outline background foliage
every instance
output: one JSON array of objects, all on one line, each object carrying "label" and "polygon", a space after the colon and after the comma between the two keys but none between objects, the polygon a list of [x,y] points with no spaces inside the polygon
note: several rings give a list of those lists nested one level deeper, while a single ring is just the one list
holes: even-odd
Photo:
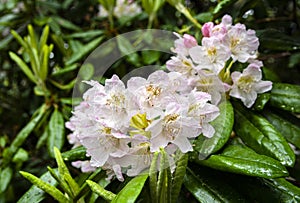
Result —
[{"label": "background foliage", "polygon": [[[215,165],[223,157],[236,158],[243,153],[253,161],[257,158],[252,149],[248,149],[236,139],[232,139],[228,145],[214,151],[211,157],[198,165],[191,155],[178,202],[192,201],[214,202],[238,202],[247,200],[261,202],[273,201],[300,202],[300,183],[300,162],[299,158],[300,138],[299,104],[300,100],[300,83],[300,26],[300,0],[225,0],[221,1],[211,0],[188,1],[181,2],[187,10],[181,8],[176,0],[137,1],[140,5],[144,5],[143,13],[131,18],[107,18],[99,16],[99,2],[95,0],[80,1],[76,0],[53,0],[49,1],[37,0],[0,0],[0,154],[0,202],[38,202],[43,201],[50,202],[55,200],[35,187],[28,191],[31,185],[22,175],[33,182],[37,180],[28,173],[39,177],[50,185],[56,186],[62,193],[49,186],[55,196],[65,202],[64,192],[74,201],[102,201],[103,191],[109,200],[114,198],[115,194],[135,197],[125,186],[128,182],[135,187],[146,181],[145,176],[138,179],[126,179],[123,184],[115,180],[111,182],[105,181],[105,174],[99,170],[91,174],[83,174],[69,164],[73,156],[77,157],[85,152],[81,149],[71,152],[66,137],[68,133],[63,124],[69,119],[72,107],[72,89],[79,69],[87,56],[101,43],[119,34],[138,29],[155,28],[184,33],[201,36],[199,25],[209,21],[218,21],[225,14],[230,14],[236,22],[244,23],[248,28],[255,29],[260,40],[260,52],[259,59],[264,62],[264,77],[274,82],[293,84],[289,86],[280,84],[275,85],[272,94],[263,94],[251,112],[234,103],[235,119],[246,121],[234,125],[235,132],[241,137],[250,132],[244,132],[247,127],[246,122],[258,124],[254,127],[264,132],[263,126],[270,124],[284,136],[286,140],[295,146],[296,162],[293,166],[293,160],[287,160],[287,168],[269,161],[278,178],[257,171],[261,163],[268,162],[268,158],[262,159],[260,163],[254,163],[252,167],[241,172],[231,167]],[[104,76],[110,77],[114,72],[121,77],[134,68],[151,64],[163,65],[168,58],[168,55],[155,52],[131,54],[115,64]],[[151,201],[146,187],[141,187],[136,196],[141,202]],[[80,73],[82,78],[90,79],[94,67],[86,67],[86,71]],[[255,149],[257,144],[246,138],[242,140]],[[240,165],[244,161],[249,164],[249,160],[239,160]],[[60,156],[59,149],[63,154],[64,162]],[[151,3],[155,2],[159,5],[154,7]],[[95,182],[103,186],[99,189]],[[284,159],[278,154],[279,160]],[[229,126],[232,121],[226,121]],[[118,45],[122,52],[122,45]],[[54,147],[59,148],[54,152]],[[139,192],[143,193],[138,197]]]}]

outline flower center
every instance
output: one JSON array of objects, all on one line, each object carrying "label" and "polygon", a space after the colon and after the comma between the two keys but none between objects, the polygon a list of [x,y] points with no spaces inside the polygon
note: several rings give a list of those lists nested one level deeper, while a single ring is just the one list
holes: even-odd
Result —
[{"label": "flower center", "polygon": [[247,93],[249,93],[251,91],[253,83],[253,77],[249,76],[244,76],[240,78],[237,83],[238,88],[242,90]]},{"label": "flower center", "polygon": [[151,84],[147,85],[149,86],[146,86],[147,95],[148,95],[146,99],[146,100],[150,106],[154,106],[153,102],[151,101],[160,95],[162,91],[163,90],[159,87],[155,86]]}]

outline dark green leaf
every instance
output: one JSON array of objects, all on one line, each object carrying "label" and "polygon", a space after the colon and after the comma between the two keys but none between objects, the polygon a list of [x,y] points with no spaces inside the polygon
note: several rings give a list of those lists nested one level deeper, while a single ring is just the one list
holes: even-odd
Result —
[{"label": "dark green leaf", "polygon": [[[17,203],[26,203],[31,202],[38,203],[42,201],[45,197],[45,192],[36,186],[34,184],[18,201]],[[56,186],[57,184],[56,180],[51,176],[49,172],[47,172],[41,176],[40,179],[45,182],[53,186]]]},{"label": "dark green leaf", "polygon": [[67,39],[72,38],[84,38],[86,41],[86,39],[90,39],[96,37],[97,37],[104,34],[104,31],[102,30],[88,30],[90,31],[81,32],[77,32],[66,36]]},{"label": "dark green leaf", "polygon": [[289,111],[296,113],[300,113],[300,87],[299,85],[295,85],[282,83],[274,83],[271,92],[270,105],[274,106],[274,107]]},{"label": "dark green leaf", "polygon": [[273,178],[287,176],[289,172],[279,162],[267,156],[263,155],[259,155],[249,148],[245,146],[239,145],[228,145],[221,154],[216,155],[212,155],[206,160],[200,160],[196,157],[192,157],[192,160],[197,163],[213,168],[217,170],[225,171],[234,173],[267,178]]},{"label": "dark green leaf", "polygon": [[153,203],[156,203],[158,201],[157,196],[157,170],[158,172],[157,166],[157,162],[159,153],[157,152],[155,152],[153,156],[153,158],[151,162],[149,173],[149,181],[150,189],[151,199]]},{"label": "dark green leaf", "polygon": [[199,136],[194,142],[194,150],[198,152],[199,152],[199,156],[200,160],[205,158],[211,154],[216,152],[221,149],[228,140],[230,136],[232,131],[234,118],[233,109],[231,104],[228,100],[227,102],[222,102],[219,106],[220,111],[220,115],[213,121],[211,123],[215,130],[215,135],[211,138],[207,138],[203,136]]},{"label": "dark green leaf", "polygon": [[260,115],[255,114],[239,105],[235,104],[235,120],[238,122],[235,122],[234,127],[236,133],[242,139],[244,143],[254,149],[257,153],[266,155],[274,158],[280,161],[284,165],[293,166],[295,159],[295,155],[293,151],[285,139],[275,128],[270,122],[266,119]]},{"label": "dark green leaf", "polygon": [[219,202],[237,203],[242,202],[246,202],[243,196],[242,196],[232,187],[230,183],[229,184],[221,179],[223,177],[216,176],[213,170],[206,168],[202,167],[195,171],[194,172],[188,168],[186,174],[184,178],[184,185],[193,196],[199,201],[204,203]]},{"label": "dark green leaf", "polygon": [[72,64],[74,65],[67,66],[63,68],[61,68],[57,70],[55,70],[52,74],[52,76],[58,76],[63,74],[68,73],[77,69],[78,67],[78,65],[76,64]]},{"label": "dark green leaf", "polygon": [[58,16],[52,16],[53,21],[54,21],[60,25],[60,26],[65,28],[68,29],[76,31],[80,31],[81,29],[80,27],[72,23],[72,22]]},{"label": "dark green leaf", "polygon": [[270,93],[265,93],[263,94],[259,94],[257,98],[253,107],[255,110],[259,111],[263,110],[265,106],[268,102],[270,98]]},{"label": "dark green leaf", "polygon": [[161,152],[160,162],[160,166],[157,183],[157,196],[158,202],[170,202],[171,188],[172,177],[171,176],[170,166],[168,160],[167,155],[164,149],[162,149]]},{"label": "dark green leaf", "polygon": [[144,186],[146,179],[147,181],[148,175],[149,174],[145,174],[137,176],[131,180],[130,181],[117,195],[112,201],[112,203],[134,203],[137,198],[142,190],[142,189]]},{"label": "dark green leaf", "polygon": [[10,147],[5,149],[3,153],[3,161],[2,165],[4,166],[10,162],[14,155],[18,150],[33,130],[40,120],[41,120],[47,109],[46,105],[44,104],[39,108],[33,116],[32,120],[20,131],[10,146]]},{"label": "dark green leaf", "polygon": [[27,161],[29,156],[28,157],[28,152],[22,148],[19,148],[19,149],[14,156],[12,160],[12,162],[19,163],[21,163]]},{"label": "dark green leaf", "polygon": [[224,1],[220,1],[214,9],[212,13],[215,15],[219,15],[225,11],[225,9],[233,5],[236,1],[237,0],[222,0]]},{"label": "dark green leaf", "polygon": [[59,149],[61,149],[64,143],[65,139],[65,126],[63,116],[56,107],[50,118],[49,125],[49,135],[47,144],[48,150],[51,156],[54,157],[54,147],[56,147]]},{"label": "dark green leaf", "polygon": [[137,53],[136,54],[137,50],[128,39],[120,35],[116,37],[119,49],[123,57],[124,56],[128,56],[128,61],[133,64],[139,64],[139,57]]},{"label": "dark green leaf", "polygon": [[270,111],[264,111],[263,114],[276,129],[291,143],[295,145],[296,147],[300,148],[300,127],[297,126],[292,123],[279,115],[275,114]]},{"label": "dark green leaf", "polygon": [[158,61],[161,55],[161,53],[157,51],[154,51],[151,50],[147,51],[143,51],[142,54],[143,63],[147,65],[149,65],[153,63]]}]

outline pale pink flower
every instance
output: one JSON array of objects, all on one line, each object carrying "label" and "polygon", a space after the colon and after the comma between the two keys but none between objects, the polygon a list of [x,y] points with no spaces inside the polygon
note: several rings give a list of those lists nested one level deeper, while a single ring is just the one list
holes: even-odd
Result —
[{"label": "pale pink flower", "polygon": [[232,72],[231,76],[233,83],[232,88],[230,92],[230,96],[240,99],[241,99],[245,106],[249,108],[254,104],[258,93],[263,93],[268,91],[272,89],[272,82],[268,81],[262,81],[262,73],[260,67],[255,63],[251,64],[249,64],[247,68],[243,70],[243,73],[237,72]]}]

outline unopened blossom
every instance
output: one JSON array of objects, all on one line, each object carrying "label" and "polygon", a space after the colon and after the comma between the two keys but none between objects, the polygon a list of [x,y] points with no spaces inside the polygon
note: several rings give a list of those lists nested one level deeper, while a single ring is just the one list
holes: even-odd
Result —
[{"label": "unopened blossom", "polygon": [[210,70],[217,74],[224,68],[226,62],[230,57],[230,51],[218,38],[214,37],[204,37],[202,40],[202,46],[196,46],[190,49],[189,53],[193,61],[198,64],[197,69],[203,69]]},{"label": "unopened blossom", "polygon": [[178,33],[175,33],[174,31],[174,36],[175,34],[178,38],[179,39],[175,40],[174,45],[175,47],[171,49],[174,53],[176,53],[181,56],[188,56],[189,54],[189,49],[198,45],[198,43],[196,39],[192,36],[188,34],[184,34],[182,38]]},{"label": "unopened blossom", "polygon": [[256,64],[258,63],[253,63],[248,65],[249,66],[245,69],[244,69],[242,73],[238,72],[232,72],[231,76],[233,83],[232,88],[230,92],[230,96],[240,99],[241,99],[245,106],[249,108],[254,104],[258,93],[263,93],[268,91],[271,90],[272,86],[272,82],[268,81],[262,81],[262,73],[260,67]]}]

